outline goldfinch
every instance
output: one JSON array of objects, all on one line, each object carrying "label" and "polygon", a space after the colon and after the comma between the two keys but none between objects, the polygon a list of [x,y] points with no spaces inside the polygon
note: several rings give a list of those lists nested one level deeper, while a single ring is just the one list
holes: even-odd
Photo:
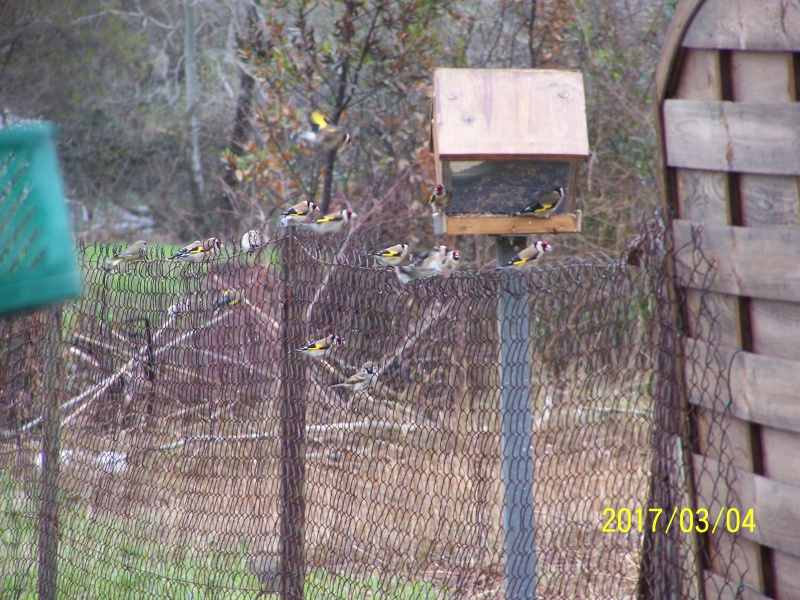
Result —
[{"label": "goldfinch", "polygon": [[222,245],[218,238],[210,238],[202,242],[197,240],[182,248],[174,254],[167,260],[177,260],[189,262],[201,262],[210,258],[220,252]]},{"label": "goldfinch", "polygon": [[409,250],[409,246],[406,244],[398,244],[378,251],[369,253],[368,256],[373,256],[382,266],[394,266],[399,264],[408,256]]},{"label": "goldfinch", "polygon": [[287,227],[293,223],[298,223],[308,221],[309,216],[318,209],[318,206],[313,202],[307,200],[299,203],[282,212],[282,218],[280,222],[281,227]]},{"label": "goldfinch", "polygon": [[256,230],[251,230],[242,235],[241,242],[242,251],[249,252],[262,246],[263,242],[262,236],[260,232]]},{"label": "goldfinch", "polygon": [[104,263],[104,268],[108,270],[118,266],[123,263],[132,263],[140,261],[145,258],[147,247],[147,242],[143,240],[138,240],[125,249],[116,254],[109,260]]},{"label": "goldfinch", "polygon": [[225,290],[222,294],[213,304],[213,314],[215,315],[221,310],[226,307],[232,308],[242,301],[242,294],[237,290]]},{"label": "goldfinch", "polygon": [[169,307],[167,312],[170,317],[178,317],[188,313],[191,308],[191,303],[188,299],[185,301],[179,301],[175,303]]},{"label": "goldfinch", "polygon": [[298,137],[326,150],[334,150],[339,148],[343,145],[350,145],[351,141],[350,135],[344,130],[336,125],[332,124],[320,111],[316,110],[310,114],[309,119],[311,126],[311,130],[303,133]]},{"label": "goldfinch", "polygon": [[373,361],[366,361],[359,371],[347,378],[344,382],[329,386],[332,388],[339,387],[344,387],[353,391],[358,391],[368,387],[372,387],[377,381],[378,377]]},{"label": "goldfinch", "polygon": [[300,226],[307,228],[318,234],[338,233],[354,218],[358,216],[356,213],[348,209],[343,210],[306,222],[301,222]]},{"label": "goldfinch", "polygon": [[521,269],[527,268],[533,266],[537,260],[541,258],[544,253],[552,251],[552,246],[544,241],[540,240],[525,248],[503,265],[499,266],[496,270],[508,268]]},{"label": "goldfinch", "polygon": [[441,267],[446,257],[448,250],[446,246],[440,245],[422,254],[414,262],[405,265],[401,264],[395,267],[396,274],[401,283],[406,284],[416,279],[429,278],[441,274]]},{"label": "goldfinch", "polygon": [[445,188],[443,184],[436,184],[429,198],[429,203],[434,213],[435,213],[447,207],[452,199],[452,195],[450,191]]},{"label": "goldfinch", "polygon": [[515,213],[514,216],[527,215],[543,218],[550,218],[552,214],[556,211],[562,202],[565,194],[564,187],[556,187],[551,191],[535,200],[524,209]]},{"label": "goldfinch", "polygon": [[337,335],[333,334],[304,346],[295,350],[297,352],[313,358],[321,358],[329,356],[335,348],[339,347],[345,343],[343,339]]},{"label": "goldfinch", "polygon": [[457,269],[461,256],[461,252],[455,249],[447,250],[447,252],[444,259],[440,267],[441,274],[446,275],[451,273]]}]

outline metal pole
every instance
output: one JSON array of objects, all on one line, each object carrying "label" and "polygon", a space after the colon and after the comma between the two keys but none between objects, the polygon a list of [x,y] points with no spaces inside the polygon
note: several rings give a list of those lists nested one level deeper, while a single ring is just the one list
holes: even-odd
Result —
[{"label": "metal pole", "polygon": [[57,593],[59,529],[58,525],[59,511],[58,499],[60,460],[60,412],[62,381],[60,350],[62,325],[61,308],[45,314],[52,315],[52,320],[46,319],[44,326],[48,329],[46,350],[48,359],[45,364],[46,397],[43,420],[42,463],[42,473],[40,482],[39,541],[38,597],[42,600],[56,600]]},{"label": "metal pole", "polygon": [[302,366],[292,358],[294,337],[293,290],[295,278],[295,242],[293,230],[290,226],[282,254],[281,280],[283,284],[282,313],[283,328],[282,333],[283,364],[282,369],[282,396],[280,430],[280,546],[281,600],[303,600],[305,568],[304,537],[305,515],[305,467],[306,441],[305,436],[306,404],[300,393],[297,384],[298,371]]},{"label": "metal pole", "polygon": [[[511,273],[502,275],[498,308],[501,389],[500,404],[502,424],[501,447],[502,452],[503,504],[503,523],[505,535],[505,559],[506,599],[511,600],[529,600],[535,597],[536,583],[535,567],[536,559],[533,481],[531,389],[530,336],[530,320],[526,280]],[[526,237],[497,237],[498,264],[503,264],[525,246]]]}]

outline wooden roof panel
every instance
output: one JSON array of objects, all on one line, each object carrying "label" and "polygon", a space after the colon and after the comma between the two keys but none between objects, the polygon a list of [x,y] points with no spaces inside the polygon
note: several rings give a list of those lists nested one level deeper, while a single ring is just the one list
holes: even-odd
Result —
[{"label": "wooden roof panel", "polygon": [[584,160],[588,157],[588,138],[582,73],[575,71],[497,69],[435,69],[434,76],[433,136],[435,150],[440,157],[522,157],[534,155],[557,159]]}]

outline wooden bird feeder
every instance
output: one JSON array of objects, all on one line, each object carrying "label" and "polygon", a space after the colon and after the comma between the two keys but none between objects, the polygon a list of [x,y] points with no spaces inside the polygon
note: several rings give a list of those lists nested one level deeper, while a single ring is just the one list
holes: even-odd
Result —
[{"label": "wooden bird feeder", "polygon": [[[434,216],[434,233],[514,235],[579,232],[581,227],[581,211],[572,211],[578,164],[588,159],[588,141],[582,73],[575,71],[496,69],[435,69],[434,74],[434,90],[431,127],[431,143],[435,158],[436,180],[452,192],[453,198],[447,209]],[[512,215],[557,186],[566,189],[564,200],[556,213],[549,218]]]}]

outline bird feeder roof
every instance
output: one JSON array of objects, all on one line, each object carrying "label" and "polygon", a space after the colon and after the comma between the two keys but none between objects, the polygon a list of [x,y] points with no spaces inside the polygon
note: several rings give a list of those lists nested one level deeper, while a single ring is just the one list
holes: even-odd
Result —
[{"label": "bird feeder roof", "polygon": [[434,91],[431,133],[436,159],[456,160],[471,159],[540,158],[546,160],[582,161],[588,159],[588,139],[582,74],[577,71],[518,69],[442,69],[434,70]]}]

